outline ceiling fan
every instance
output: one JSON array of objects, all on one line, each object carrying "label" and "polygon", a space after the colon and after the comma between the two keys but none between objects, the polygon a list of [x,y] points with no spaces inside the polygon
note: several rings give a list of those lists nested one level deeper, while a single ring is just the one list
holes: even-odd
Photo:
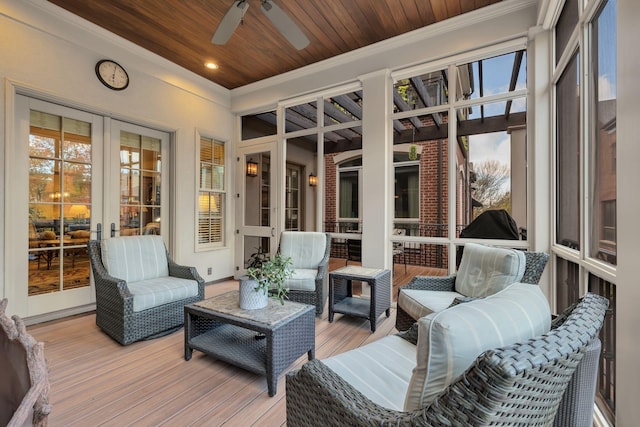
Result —
[{"label": "ceiling fan", "polygon": [[[271,0],[261,0],[261,8],[264,13],[283,36],[298,50],[305,48],[309,44],[309,40],[301,30],[289,16],[276,4]],[[226,43],[241,21],[249,6],[248,0],[236,0],[224,16],[218,26],[211,40],[213,44],[223,45]]]}]

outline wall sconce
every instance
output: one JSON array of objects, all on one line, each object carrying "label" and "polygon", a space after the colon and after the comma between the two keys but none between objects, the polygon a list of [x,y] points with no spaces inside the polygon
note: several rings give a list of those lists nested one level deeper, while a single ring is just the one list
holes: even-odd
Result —
[{"label": "wall sconce", "polygon": [[246,162],[246,174],[247,176],[254,177],[258,175],[258,164],[251,159]]},{"label": "wall sconce", "polygon": [[314,187],[316,187],[318,184],[318,178],[316,175],[312,174],[310,174],[309,177],[309,186]]}]

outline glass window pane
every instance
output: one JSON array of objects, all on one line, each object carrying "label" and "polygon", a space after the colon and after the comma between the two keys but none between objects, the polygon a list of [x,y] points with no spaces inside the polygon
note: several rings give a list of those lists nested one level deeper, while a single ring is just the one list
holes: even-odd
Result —
[{"label": "glass window pane", "polygon": [[311,102],[290,107],[285,109],[285,131],[287,133],[304,129],[309,129],[317,127],[318,123],[317,110],[317,104],[315,100]]},{"label": "glass window pane", "polygon": [[457,100],[472,99],[478,99],[484,97],[507,93],[512,91],[526,88],[526,51],[522,50],[494,57],[484,59],[465,64],[459,65],[457,68],[458,79],[457,84]]},{"label": "glass window pane", "polygon": [[339,183],[338,187],[339,195],[339,218],[344,219],[359,219],[359,172],[357,171],[345,171],[339,173]]},{"label": "glass window pane", "polygon": [[573,31],[577,27],[578,18],[578,0],[566,0],[562,11],[555,28],[556,35],[555,33],[556,65],[563,54]]},{"label": "glass window pane", "polygon": [[579,88],[579,55],[575,54],[562,74],[556,86],[557,136],[557,168],[556,172],[557,180],[557,202],[556,224],[557,228],[556,242],[560,244],[576,250],[580,250],[580,235],[579,231],[580,215],[580,178],[579,174],[580,150],[580,122],[579,107],[580,103]]},{"label": "glass window pane", "polygon": [[447,81],[446,70],[439,70],[408,78],[397,81],[394,85],[393,91],[394,105],[394,112],[408,111],[447,104],[448,100]]},{"label": "glass window pane", "polygon": [[406,166],[395,166],[395,218],[406,218],[419,219],[420,190],[419,171],[419,165],[410,165]]},{"label": "glass window pane", "polygon": [[362,119],[362,90],[350,93],[330,97],[324,99],[324,126],[328,126],[336,124],[345,123],[353,121],[357,121]]},{"label": "glass window pane", "polygon": [[617,196],[616,183],[616,50],[610,47],[616,46],[616,10],[614,1],[606,3],[597,15],[592,25],[592,40],[591,64],[594,88],[591,106],[594,117],[592,128],[592,136],[591,147],[592,157],[590,178],[591,200],[590,256],[615,265],[617,261],[616,230],[616,202]]},{"label": "glass window pane", "polygon": [[[403,121],[403,126],[406,130],[399,133],[394,133],[394,157],[399,160],[406,156],[407,160],[419,162],[411,170],[411,183],[407,181],[407,189],[411,189],[411,205],[407,204],[406,217],[399,216],[396,208],[396,228],[411,228],[411,235],[426,237],[447,237],[447,230],[448,194],[447,190],[448,176],[448,126],[435,126],[430,116],[415,116]],[[425,126],[414,131],[410,124],[417,121]],[[447,114],[443,112],[438,114],[446,124]],[[413,219],[406,223],[400,222],[398,218]],[[396,206],[402,200],[397,198],[393,200]],[[417,194],[413,184],[417,177]],[[396,189],[399,184],[404,185],[396,180]],[[419,195],[428,195],[423,198]],[[404,151],[405,155],[400,155]]]},{"label": "glass window pane", "polygon": [[260,113],[241,116],[241,140],[247,140],[264,136],[275,135],[277,132],[277,120],[276,111],[269,111]]}]

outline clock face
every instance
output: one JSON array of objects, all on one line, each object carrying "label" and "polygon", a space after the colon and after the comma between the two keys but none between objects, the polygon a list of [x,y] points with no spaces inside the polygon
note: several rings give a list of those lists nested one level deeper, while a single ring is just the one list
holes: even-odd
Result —
[{"label": "clock face", "polygon": [[99,80],[107,87],[114,90],[123,90],[129,85],[129,79],[128,75],[122,66],[115,62],[110,60],[101,60],[96,65],[95,70]]}]

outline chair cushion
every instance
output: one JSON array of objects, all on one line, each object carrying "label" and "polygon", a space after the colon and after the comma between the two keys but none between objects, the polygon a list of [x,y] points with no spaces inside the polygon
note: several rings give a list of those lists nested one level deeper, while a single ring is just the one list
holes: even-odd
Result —
[{"label": "chair cushion", "polygon": [[138,312],[147,309],[198,295],[198,282],[194,280],[180,278],[169,276],[165,276],[146,280],[128,283],[127,287],[133,296],[133,311]]},{"label": "chair cushion", "polygon": [[131,236],[106,239],[101,241],[102,261],[109,275],[126,281],[130,283],[169,275],[166,250],[162,236],[149,235],[147,236]]},{"label": "chair cushion", "polygon": [[526,259],[523,251],[492,247],[480,244],[468,243],[465,247],[460,267],[456,275],[455,291],[465,296],[482,297],[496,293],[512,283],[519,282],[523,276],[526,264]]},{"label": "chair cushion", "polygon": [[351,385],[375,403],[389,409],[401,411],[404,403],[404,398],[415,363],[416,346],[397,336],[390,335],[358,348],[321,360],[325,364]]},{"label": "chair cushion", "polygon": [[428,315],[445,309],[450,306],[454,299],[458,297],[464,296],[456,292],[448,291],[435,291],[412,289],[401,289],[398,295],[397,304],[400,307],[410,316],[415,320]]},{"label": "chair cushion", "polygon": [[301,232],[285,231],[281,233],[280,248],[280,252],[283,256],[291,258],[293,269],[316,269],[324,257],[326,249],[326,242],[327,236],[321,232]]},{"label": "chair cushion", "polygon": [[318,273],[317,269],[294,269],[292,277],[291,277],[285,281],[285,287],[295,290],[301,290],[314,291],[316,288],[316,284],[315,280]]},{"label": "chair cushion", "polygon": [[418,339],[416,355],[416,365],[407,391],[404,409],[408,411],[421,408],[428,404],[470,366],[482,352],[529,339],[549,331],[551,320],[550,308],[546,298],[538,286],[527,284],[516,283],[491,296],[455,306],[422,318],[418,320]]}]

